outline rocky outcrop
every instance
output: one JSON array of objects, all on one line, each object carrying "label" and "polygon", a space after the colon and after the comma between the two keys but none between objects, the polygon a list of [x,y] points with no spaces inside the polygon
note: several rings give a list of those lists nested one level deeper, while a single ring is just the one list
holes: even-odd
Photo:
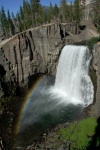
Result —
[{"label": "rocky outcrop", "polygon": [[1,27],[0,28],[0,42],[2,42],[6,37]]},{"label": "rocky outcrop", "polygon": [[54,23],[42,26],[41,26],[34,29],[33,28],[19,34],[10,39],[4,43],[2,44],[1,42],[0,53],[0,64],[4,71],[5,69],[5,74],[3,74],[2,78],[5,78],[6,83],[7,82],[16,82],[20,84],[27,84],[29,77],[37,73],[45,73],[53,75],[55,74],[56,67],[58,60],[59,55],[61,50],[64,45],[69,43],[73,44],[73,40],[68,39],[68,35],[71,34],[75,35],[77,33],[77,29],[76,24],[52,24]]},{"label": "rocky outcrop", "polygon": [[92,65],[95,71],[97,79],[97,81],[95,81],[96,83],[95,82],[96,86],[96,94],[95,92],[96,95],[95,96],[94,103],[92,107],[92,115],[94,115],[98,117],[99,115],[100,117],[100,42],[94,46],[93,55],[93,65]]}]

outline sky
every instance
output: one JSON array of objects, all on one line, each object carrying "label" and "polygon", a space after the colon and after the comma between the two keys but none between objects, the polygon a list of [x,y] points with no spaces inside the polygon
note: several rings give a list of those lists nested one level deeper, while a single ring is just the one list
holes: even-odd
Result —
[{"label": "sky", "polygon": [[[5,6],[4,7],[6,14],[8,9],[9,9],[9,11],[14,13],[14,14],[18,13],[16,12],[19,11],[20,4],[21,6],[23,2],[23,0],[0,0],[0,8],[1,10],[1,6]],[[45,6],[49,6],[50,2],[51,1],[51,2],[54,6],[55,2],[58,6],[60,4],[60,0],[45,0],[40,0],[40,3]],[[67,0],[67,2],[73,1],[72,2],[75,0]]]}]

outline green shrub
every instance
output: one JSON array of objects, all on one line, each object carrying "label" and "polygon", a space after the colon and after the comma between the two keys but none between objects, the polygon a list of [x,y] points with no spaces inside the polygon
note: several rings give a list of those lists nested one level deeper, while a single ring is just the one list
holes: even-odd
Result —
[{"label": "green shrub", "polygon": [[100,37],[94,37],[92,38],[87,41],[87,45],[90,50],[92,50],[95,43],[96,44],[99,40],[100,42]]}]

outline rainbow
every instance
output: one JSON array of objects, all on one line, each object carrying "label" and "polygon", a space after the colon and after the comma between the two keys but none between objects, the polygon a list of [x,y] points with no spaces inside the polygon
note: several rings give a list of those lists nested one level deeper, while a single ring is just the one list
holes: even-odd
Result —
[{"label": "rainbow", "polygon": [[29,99],[31,94],[32,94],[33,91],[43,78],[43,76],[39,76],[38,78],[31,87],[28,91],[26,95],[20,110],[19,113],[17,121],[15,126],[14,135],[17,135],[19,131],[19,127],[23,114],[24,111],[27,105],[27,102],[31,99]]}]

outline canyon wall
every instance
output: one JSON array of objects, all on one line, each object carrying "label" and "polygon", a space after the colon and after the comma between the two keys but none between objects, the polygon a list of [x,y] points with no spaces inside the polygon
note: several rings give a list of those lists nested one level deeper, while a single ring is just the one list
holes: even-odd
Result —
[{"label": "canyon wall", "polygon": [[94,103],[92,107],[92,115],[98,116],[99,118],[100,114],[100,42],[98,43],[94,46],[93,53],[93,61],[92,65],[95,71],[96,76],[95,83],[95,87],[93,88],[97,88],[94,90],[96,91],[94,101]]},{"label": "canyon wall", "polygon": [[[3,83],[16,83],[21,86],[27,85],[31,76],[40,73],[46,74],[55,75],[57,65],[60,53],[64,45],[68,44],[72,44],[76,42],[81,42],[79,41],[86,39],[86,34],[89,39],[91,34],[87,34],[86,33],[84,37],[84,31],[77,35],[77,28],[76,24],[70,23],[72,24],[63,23],[61,24],[53,23],[51,24],[45,25],[38,27],[30,29],[15,36],[0,43],[0,96],[1,98],[4,94]],[[100,103],[100,99],[99,101],[100,95],[100,43],[99,43],[94,47],[93,54],[93,61],[92,65],[95,71],[95,73],[97,78],[96,91],[96,101],[95,101],[93,106],[92,107],[92,115],[97,115],[97,117],[100,113],[100,108],[99,110]]]},{"label": "canyon wall", "polygon": [[23,85],[27,84],[30,76],[39,73],[44,73],[54,75],[55,73],[59,55],[61,50],[63,46],[70,43],[72,44],[74,41],[68,38],[69,33],[70,34],[75,35],[77,32],[77,28],[76,24],[51,24],[45,25],[35,28],[30,29],[15,36],[9,39],[5,42],[1,43],[0,50],[0,90],[1,96],[3,95],[2,82],[4,81],[9,83],[14,82]]}]

